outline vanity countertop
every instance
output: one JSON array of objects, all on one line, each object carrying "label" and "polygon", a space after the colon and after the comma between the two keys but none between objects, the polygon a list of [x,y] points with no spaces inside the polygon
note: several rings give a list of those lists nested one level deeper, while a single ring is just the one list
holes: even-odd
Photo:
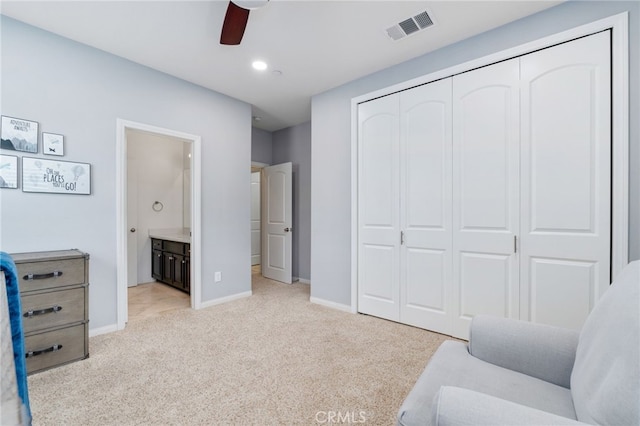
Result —
[{"label": "vanity countertop", "polygon": [[148,229],[149,237],[157,239],[179,242],[186,243],[191,243],[191,232],[190,228],[162,228],[160,229]]}]

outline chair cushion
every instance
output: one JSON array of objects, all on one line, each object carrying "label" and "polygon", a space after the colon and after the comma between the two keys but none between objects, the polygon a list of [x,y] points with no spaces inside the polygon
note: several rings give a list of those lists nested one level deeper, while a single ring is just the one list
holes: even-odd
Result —
[{"label": "chair cushion", "polygon": [[434,398],[442,385],[461,387],[483,393],[568,418],[575,419],[575,413],[569,389],[485,362],[470,355],[465,343],[454,341],[445,341],[433,356],[412,390],[405,400],[398,414],[398,425],[431,425],[431,409]]},{"label": "chair cushion", "polygon": [[521,426],[539,426],[544,425],[563,426],[589,426],[588,424],[515,403],[467,389],[448,386],[443,386],[437,394],[432,411],[432,424],[439,426],[467,426],[490,425]]},{"label": "chair cushion", "polygon": [[576,359],[571,377],[571,390],[578,420],[586,423],[620,425],[640,425],[640,261],[635,261],[628,265],[600,299],[588,317],[581,331],[576,352]]}]

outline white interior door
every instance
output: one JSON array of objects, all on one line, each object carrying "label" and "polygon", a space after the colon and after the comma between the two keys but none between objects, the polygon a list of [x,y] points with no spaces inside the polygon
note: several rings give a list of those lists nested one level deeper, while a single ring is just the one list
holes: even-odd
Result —
[{"label": "white interior door", "polygon": [[514,245],[519,226],[519,62],[517,58],[461,74],[453,77],[453,258],[454,336],[468,339],[468,330],[471,318],[480,313],[513,318],[519,318],[519,293],[518,266]]},{"label": "white interior door", "polygon": [[259,265],[261,262],[261,204],[261,172],[251,172],[251,265]]},{"label": "white interior door", "polygon": [[138,212],[138,169],[135,157],[130,156],[127,160],[127,287],[137,286],[138,282],[138,246],[137,242]]},{"label": "white interior door", "polygon": [[289,162],[263,168],[263,196],[264,200],[262,211],[262,273],[265,277],[286,283],[292,283],[292,163]]},{"label": "white interior door", "polygon": [[401,245],[400,290],[400,320],[404,323],[447,334],[451,334],[452,320],[451,299],[452,263],[451,204],[451,139],[452,135],[451,108],[451,78],[410,89],[400,94],[400,138],[401,142],[400,179],[401,196],[400,217],[403,240]]},{"label": "white interior door", "polygon": [[399,280],[400,244],[399,193],[399,96],[395,94],[367,102],[359,106],[358,118],[359,122],[358,137],[358,192],[359,205],[358,212],[358,311],[395,321],[399,321]]},{"label": "white interior door", "polygon": [[522,244],[521,263],[522,299],[521,310],[523,319],[571,328],[579,329],[596,301],[610,284],[611,149],[610,35],[607,31],[524,56],[521,63],[522,81]]}]

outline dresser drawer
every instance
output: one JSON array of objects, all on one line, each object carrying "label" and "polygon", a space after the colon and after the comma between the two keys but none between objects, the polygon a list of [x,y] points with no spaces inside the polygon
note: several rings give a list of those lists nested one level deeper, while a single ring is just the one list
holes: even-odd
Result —
[{"label": "dresser drawer", "polygon": [[78,288],[33,294],[23,294],[21,298],[23,317],[22,316],[23,328],[25,333],[59,326],[74,323],[81,322],[86,320],[85,307],[85,297],[86,287],[83,286]]},{"label": "dresser drawer", "polygon": [[28,374],[85,358],[89,355],[85,344],[86,328],[89,325],[85,323],[65,328],[62,328],[25,337],[25,347],[27,370]]},{"label": "dresser drawer", "polygon": [[25,292],[85,283],[85,258],[75,258],[73,259],[63,259],[47,261],[34,262],[16,263],[21,292]]}]

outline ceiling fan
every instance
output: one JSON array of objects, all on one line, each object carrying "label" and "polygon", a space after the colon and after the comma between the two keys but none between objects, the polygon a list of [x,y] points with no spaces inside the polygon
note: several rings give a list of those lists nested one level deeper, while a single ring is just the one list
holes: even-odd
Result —
[{"label": "ceiling fan", "polygon": [[229,2],[222,28],[220,40],[220,44],[227,45],[239,45],[243,37],[248,20],[250,11],[260,8],[266,4],[269,0],[234,0]]}]

